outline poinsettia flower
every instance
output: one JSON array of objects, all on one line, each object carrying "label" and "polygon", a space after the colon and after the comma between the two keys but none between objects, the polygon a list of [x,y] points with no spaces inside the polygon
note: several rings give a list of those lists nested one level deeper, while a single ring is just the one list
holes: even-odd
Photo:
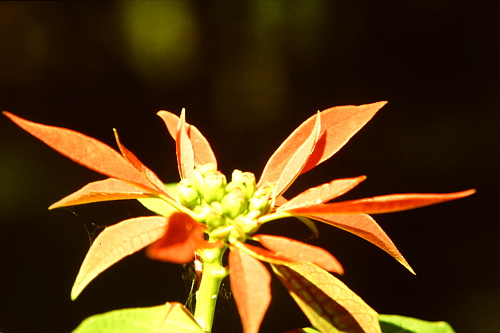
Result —
[{"label": "poinsettia flower", "polygon": [[472,194],[474,190],[441,194],[395,194],[355,200],[331,202],[365,180],[365,176],[339,179],[311,188],[288,200],[282,196],[297,177],[328,159],[347,143],[350,138],[365,125],[386,102],[380,102],[366,105],[333,107],[317,113],[305,121],[285,140],[268,161],[258,182],[252,173],[234,170],[230,183],[218,170],[216,158],[209,143],[197,128],[186,122],[184,111],[178,116],[166,111],[158,112],[176,143],[176,153],[180,179],[177,185],[169,188],[131,152],[121,143],[115,130],[115,135],[120,153],[100,141],[71,130],[31,122],[7,112],[3,113],[21,127],[67,157],[110,178],[91,183],[49,207],[54,208],[110,200],[139,199],[144,205],[160,215],[130,219],[107,228],[95,239],[83,263],[72,290],[73,299],[100,273],[124,257],[150,245],[146,253],[152,258],[175,263],[190,263],[196,254],[210,253],[215,249],[220,253],[229,248],[228,266],[222,275],[229,275],[231,286],[245,332],[257,332],[270,302],[270,274],[261,261],[272,264],[276,272],[298,274],[290,268],[282,268],[295,263],[311,263],[327,271],[342,274],[343,270],[337,259],[323,249],[291,239],[274,235],[258,234],[260,226],[271,221],[292,216],[297,217],[313,230],[317,231],[311,219],[332,225],[359,236],[387,252],[413,273],[412,269],[387,235],[369,214],[388,213],[416,208],[465,197]]}]

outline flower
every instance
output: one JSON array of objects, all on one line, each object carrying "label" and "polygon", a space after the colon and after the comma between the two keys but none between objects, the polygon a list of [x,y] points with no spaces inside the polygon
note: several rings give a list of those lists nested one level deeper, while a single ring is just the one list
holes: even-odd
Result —
[{"label": "flower", "polygon": [[[321,248],[283,237],[256,233],[262,224],[286,217],[295,216],[317,233],[312,219],[338,227],[361,237],[387,252],[413,273],[412,269],[390,239],[369,214],[385,213],[406,210],[465,197],[472,194],[474,190],[442,194],[395,194],[355,200],[331,202],[365,180],[365,176],[339,179],[311,188],[288,200],[282,196],[297,177],[330,158],[334,154],[384,106],[385,101],[366,105],[333,107],[317,113],[305,121],[285,140],[268,161],[258,181],[252,173],[234,170],[229,184],[224,175],[218,171],[216,158],[209,143],[197,128],[186,122],[184,109],[179,117],[167,111],[158,112],[176,143],[177,162],[181,180],[174,186],[167,186],[131,152],[121,143],[115,130],[115,135],[120,153],[99,141],[71,130],[30,122],[7,112],[3,113],[21,127],[67,157],[110,178],[90,183],[81,189],[53,204],[50,208],[55,208],[108,200],[137,199],[159,215],[129,219],[107,228],[99,235],[86,256],[72,290],[74,300],[87,284],[103,271],[126,256],[148,246],[147,254],[152,258],[177,263],[188,263],[194,259],[195,254],[222,254],[229,248],[228,267],[221,272],[222,279],[230,272],[231,287],[241,316],[245,332],[257,332],[270,300],[270,276],[262,261],[277,265],[298,262],[312,263],[328,271],[343,274],[342,267],[335,257]],[[262,246],[252,245],[259,242]]]}]

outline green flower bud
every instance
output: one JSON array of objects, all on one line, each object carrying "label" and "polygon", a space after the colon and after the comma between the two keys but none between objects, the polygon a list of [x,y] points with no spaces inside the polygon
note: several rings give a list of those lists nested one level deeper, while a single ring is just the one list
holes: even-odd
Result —
[{"label": "green flower bud", "polygon": [[200,200],[198,192],[185,182],[182,181],[178,183],[177,188],[177,197],[179,202],[183,205],[191,209],[197,206],[200,202]]},{"label": "green flower bud", "polygon": [[246,235],[251,236],[255,234],[258,230],[260,227],[260,223],[256,223],[250,223],[243,226],[243,229],[246,234]]},{"label": "green flower bud", "polygon": [[252,211],[249,212],[249,213],[244,216],[244,218],[248,219],[257,220],[257,218],[261,216],[262,215],[260,211],[256,210]]},{"label": "green flower bud", "polygon": [[204,179],[203,175],[201,174],[199,168],[195,168],[195,169],[193,172],[191,179],[183,179],[180,181],[189,181],[191,185],[193,188],[198,190],[199,191],[200,186],[202,186]]},{"label": "green flower bud", "polygon": [[212,230],[226,224],[226,221],[225,216],[222,215],[223,213],[222,205],[219,202],[215,201],[216,202],[212,202],[210,209],[206,214],[205,217],[205,221],[207,225],[209,230]]},{"label": "green flower bud", "polygon": [[268,213],[271,209],[273,205],[273,200],[272,196],[273,188],[270,186],[266,186],[266,187],[258,189],[255,193],[253,197],[249,201],[249,210],[252,211],[257,210],[264,214]]},{"label": "green flower bud", "polygon": [[205,176],[210,173],[217,172],[217,169],[215,164],[211,163],[207,163],[198,167],[197,168],[201,175]]},{"label": "green flower bud", "polygon": [[237,169],[235,169],[232,174],[232,183],[241,184],[242,184],[244,188],[244,192],[248,200],[250,198],[254,195],[256,188],[256,182],[254,174],[250,172],[243,172]]},{"label": "green flower bud", "polygon": [[260,215],[260,211],[252,211],[237,221],[238,226],[243,230],[246,236],[250,236],[256,233],[260,226],[260,223],[258,223],[256,218]]},{"label": "green flower bud", "polygon": [[225,238],[233,232],[234,228],[232,225],[224,225],[222,226],[217,228],[211,231],[209,236],[212,238],[221,239]]},{"label": "green flower bud", "polygon": [[221,202],[222,208],[224,214],[232,219],[234,219],[247,210],[248,203],[246,197],[244,193],[240,188],[236,188],[224,196]]},{"label": "green flower bud", "polygon": [[202,184],[199,185],[199,190],[205,202],[210,204],[215,201],[221,201],[226,193],[226,187],[227,183],[226,178],[223,174],[218,171],[214,171],[209,173],[204,176]]},{"label": "green flower bud", "polygon": [[210,206],[205,203],[201,203],[192,209],[195,214],[199,217],[199,221],[204,223],[205,221],[205,217],[208,213],[210,210]]},{"label": "green flower bud", "polygon": [[243,176],[243,172],[241,170],[235,169],[232,173],[232,182],[239,183],[243,183],[244,181]]},{"label": "green flower bud", "polygon": [[244,185],[240,183],[230,182],[226,187],[226,192],[228,193],[237,189],[241,190],[244,194],[245,190],[245,186]]},{"label": "green flower bud", "polygon": [[265,197],[252,197],[249,201],[249,210],[254,211],[256,210],[262,213],[265,213],[269,204],[269,198]]}]

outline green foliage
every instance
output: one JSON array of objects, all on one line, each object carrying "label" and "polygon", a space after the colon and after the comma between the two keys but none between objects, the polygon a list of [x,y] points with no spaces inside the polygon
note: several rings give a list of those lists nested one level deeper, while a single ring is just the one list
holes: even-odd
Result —
[{"label": "green foliage", "polygon": [[456,333],[453,329],[448,323],[441,321],[435,322],[431,322],[409,317],[407,317],[396,315],[379,315],[379,320],[381,328],[383,333]]},{"label": "green foliage", "polygon": [[[145,207],[155,213],[159,215],[165,216],[169,216],[176,211],[169,203],[162,199],[151,197],[153,198],[138,198],[137,200]],[[177,183],[169,183],[164,185],[171,195],[175,195]]]},{"label": "green foliage", "polygon": [[[397,315],[385,315],[379,315],[379,321],[382,333],[455,333],[452,327],[446,322],[441,321],[433,322],[426,321],[414,318]],[[321,331],[311,327],[307,327],[287,332],[288,333],[321,333]],[[339,331],[334,328],[330,333],[338,333]]]},{"label": "green foliage", "polygon": [[164,305],[142,308],[135,308],[116,310],[92,316],[84,320],[72,333],[169,333],[173,332],[180,333],[203,333],[203,331],[185,308],[180,303],[167,303]]}]

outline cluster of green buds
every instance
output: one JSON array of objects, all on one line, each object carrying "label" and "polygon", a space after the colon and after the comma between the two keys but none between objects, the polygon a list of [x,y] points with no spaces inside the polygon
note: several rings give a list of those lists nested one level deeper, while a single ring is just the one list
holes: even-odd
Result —
[{"label": "cluster of green buds", "polygon": [[274,205],[272,194],[273,189],[270,185],[257,190],[255,177],[253,173],[234,170],[232,174],[231,182],[228,183],[224,174],[217,170],[215,164],[206,164],[196,168],[191,178],[181,180],[177,186],[177,198],[180,203],[194,212],[197,220],[206,224],[210,237],[221,239],[232,237],[242,240],[256,232],[259,226],[257,219],[262,215],[269,213]]}]

